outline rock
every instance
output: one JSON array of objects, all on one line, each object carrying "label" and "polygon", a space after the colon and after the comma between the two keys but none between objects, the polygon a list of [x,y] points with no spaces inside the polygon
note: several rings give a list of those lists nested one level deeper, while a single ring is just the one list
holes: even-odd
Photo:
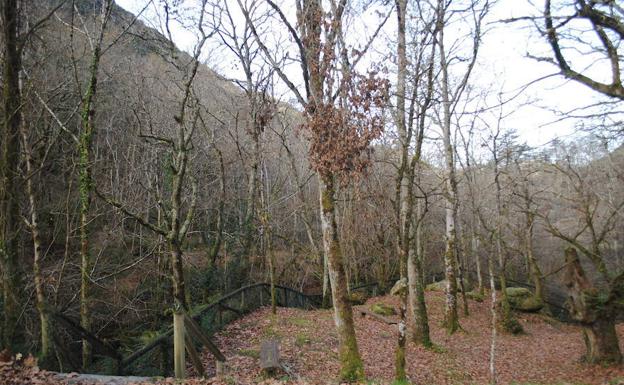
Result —
[{"label": "rock", "polygon": [[[446,289],[447,283],[447,279],[436,282],[430,284],[425,287],[425,291],[429,291],[444,292]],[[461,292],[461,287],[458,280],[457,288],[457,292]]]},{"label": "rock", "polygon": [[349,298],[349,302],[353,305],[361,305],[365,304],[368,297],[366,293],[362,291],[356,291],[358,292],[354,292],[350,293]]},{"label": "rock", "polygon": [[391,296],[392,295],[396,295],[400,296],[402,295],[406,295],[408,291],[408,285],[407,280],[406,278],[402,278],[396,282],[390,291]]},{"label": "rock", "polygon": [[521,287],[510,287],[505,290],[511,307],[515,310],[526,312],[536,312],[542,309],[544,305],[543,301],[537,299],[529,289]]},{"label": "rock", "polygon": [[444,280],[436,282],[430,284],[426,286],[425,290],[428,291],[436,291],[441,292],[445,291],[446,286],[448,281],[447,280]]},{"label": "rock", "polygon": [[506,293],[508,297],[528,297],[532,295],[532,293],[529,289],[522,287],[509,287],[506,289]]},{"label": "rock", "polygon": [[510,300],[510,304],[512,308],[519,311],[528,312],[537,312],[541,310],[544,305],[543,301],[537,299],[535,296],[531,295],[531,296],[522,298],[518,300],[519,299]]},{"label": "rock", "polygon": [[466,297],[477,302],[483,302],[484,300],[484,295],[474,291],[470,291],[466,293]]},{"label": "rock", "polygon": [[377,304],[373,304],[370,308],[372,312],[376,314],[385,316],[396,315],[396,311],[394,307],[381,303],[375,303]]}]

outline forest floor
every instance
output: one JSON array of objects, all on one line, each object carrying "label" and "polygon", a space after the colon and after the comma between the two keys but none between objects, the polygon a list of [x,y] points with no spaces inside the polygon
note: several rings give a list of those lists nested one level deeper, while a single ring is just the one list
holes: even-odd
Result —
[{"label": "forest floor", "polygon": [[[332,384],[339,370],[337,355],[338,341],[330,309],[309,311],[279,307],[276,315],[272,315],[269,308],[263,308],[230,324],[215,336],[215,341],[227,358],[227,374],[220,380],[191,379],[184,382],[188,385],[211,384]],[[561,323],[537,314],[522,314],[518,316],[526,333],[516,336],[498,333],[496,352],[496,367],[499,384],[624,384],[624,366],[614,367],[588,366],[580,362],[584,347],[582,334],[577,326]],[[410,381],[414,384],[430,385],[445,384],[488,384],[489,356],[491,336],[489,302],[470,302],[470,316],[461,318],[462,331],[449,337],[441,327],[444,299],[441,293],[429,292],[427,296],[431,333],[436,348],[426,349],[410,343],[407,349],[407,368]],[[354,312],[357,337],[369,384],[391,384],[394,372],[394,351],[396,344],[396,325],[388,325],[369,317],[363,318]],[[281,360],[289,370],[273,379],[266,379],[261,372],[258,361],[260,345],[266,339],[279,339]],[[379,302],[397,306],[397,298],[386,296],[370,298],[364,308]],[[210,372],[214,373],[214,360],[208,352],[203,352],[203,359]],[[620,341],[624,341],[624,324],[617,327]],[[164,384],[179,383],[171,378],[158,381]],[[0,381],[2,385],[2,366],[0,362]],[[35,383],[54,383],[50,380]],[[75,381],[73,383],[87,384],[87,382]]]}]

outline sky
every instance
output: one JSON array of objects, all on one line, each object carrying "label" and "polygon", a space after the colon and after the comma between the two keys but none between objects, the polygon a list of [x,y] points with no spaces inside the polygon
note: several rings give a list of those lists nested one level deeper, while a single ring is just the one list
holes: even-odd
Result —
[{"label": "sky", "polygon": [[[576,108],[594,103],[600,99],[588,88],[573,81],[569,81],[560,76],[555,76],[536,82],[536,80],[557,73],[557,69],[551,64],[542,62],[528,56],[545,56],[549,54],[549,48],[543,37],[539,35],[531,25],[524,22],[505,23],[501,20],[539,14],[542,1],[537,1],[535,5],[531,0],[497,0],[486,20],[487,31],[482,42],[479,61],[472,76],[472,81],[480,87],[490,89],[494,99],[498,99],[498,94],[503,99],[515,98],[503,106],[504,126],[515,128],[519,135],[519,140],[537,148],[548,146],[554,138],[572,139],[576,132],[575,127],[583,122],[578,119],[564,119],[555,111],[570,111]],[[178,26],[172,29],[173,40],[182,49],[190,51],[196,41],[196,37],[191,33]],[[362,36],[356,36],[361,40],[370,35],[379,16],[370,11],[364,22],[357,26]],[[233,69],[226,56],[219,56],[217,60],[208,60],[207,64],[218,72],[227,76]],[[135,14],[145,7],[146,0],[117,0],[118,5]],[[142,18],[148,25],[157,26],[157,20],[149,8]],[[484,115],[483,120],[491,125],[495,125],[499,111],[498,110]],[[602,68],[586,59],[582,64],[599,76]],[[393,35],[395,27],[393,15],[383,31],[389,36]],[[284,13],[291,16],[294,12],[293,7],[287,7],[288,0],[282,1]],[[378,51],[388,50],[380,38]],[[232,7],[237,7],[234,1]]]}]

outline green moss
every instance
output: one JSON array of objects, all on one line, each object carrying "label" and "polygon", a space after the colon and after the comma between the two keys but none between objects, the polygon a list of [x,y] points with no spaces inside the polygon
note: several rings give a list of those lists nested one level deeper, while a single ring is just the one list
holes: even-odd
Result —
[{"label": "green moss", "polygon": [[383,303],[374,303],[370,308],[370,309],[373,313],[385,316],[389,316],[397,314],[395,308],[391,306],[387,305]]},{"label": "green moss", "polygon": [[483,302],[484,300],[484,295],[480,293],[474,291],[470,291],[466,293],[466,297],[477,302]]},{"label": "green moss", "polygon": [[357,343],[354,335],[351,335],[340,350],[340,361],[341,365],[340,376],[340,380],[350,382],[364,381],[365,377],[363,365],[357,347]]},{"label": "green moss", "polygon": [[542,309],[544,305],[543,301],[531,295],[530,297],[524,298],[519,301],[515,301],[510,300],[510,304],[514,309],[526,312],[536,312]]},{"label": "green moss", "polygon": [[295,340],[295,345],[299,347],[303,347],[303,346],[311,343],[311,340],[307,334],[303,333],[300,333],[296,335]]},{"label": "green moss", "polygon": [[407,381],[406,377],[405,366],[405,347],[401,348],[397,348],[395,355],[395,378],[396,378],[395,382],[401,382]]},{"label": "green moss", "polygon": [[527,297],[532,295],[531,291],[529,289],[522,287],[507,287],[505,291],[508,297]]},{"label": "green moss", "polygon": [[501,317],[500,320],[500,325],[504,331],[516,335],[520,334],[524,331],[522,326],[517,319],[513,314],[510,308],[509,302],[503,299],[500,310]]},{"label": "green moss", "polygon": [[307,327],[311,325],[311,321],[307,319],[303,318],[294,317],[289,319],[289,322],[296,326],[303,327]]},{"label": "green moss", "polygon": [[429,291],[444,292],[446,288],[447,284],[447,280],[444,280],[440,281],[429,284],[425,287],[425,291]]},{"label": "green moss", "polygon": [[359,356],[347,354],[346,357],[342,357],[341,361],[340,380],[350,382],[364,381],[365,377],[362,361]]},{"label": "green moss", "polygon": [[385,339],[389,339],[393,337],[390,333],[384,332],[380,332],[379,336]]},{"label": "green moss", "polygon": [[447,351],[443,346],[436,344],[430,343],[430,344],[427,348],[431,351],[440,354],[446,353]]},{"label": "green moss", "polygon": [[258,350],[252,349],[240,349],[238,353],[239,355],[249,357],[256,359],[259,359],[260,354]]},{"label": "green moss", "polygon": [[277,338],[281,337],[281,335],[278,331],[274,329],[273,325],[269,325],[263,332],[263,337],[268,338]]}]

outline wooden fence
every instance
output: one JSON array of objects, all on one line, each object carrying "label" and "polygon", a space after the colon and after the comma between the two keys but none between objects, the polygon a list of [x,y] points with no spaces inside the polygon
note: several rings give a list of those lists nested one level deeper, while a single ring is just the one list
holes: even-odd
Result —
[{"label": "wooden fence", "polygon": [[[93,347],[95,354],[111,359],[116,365],[115,372],[119,375],[159,375],[166,376],[173,372],[172,362],[173,338],[174,327],[170,326],[143,346],[136,350],[124,356],[118,350],[96,336],[80,327],[80,325],[63,314],[55,313],[55,317],[64,328],[65,333],[75,339],[87,339]],[[199,306],[190,314],[185,316],[191,319],[185,323],[192,322],[202,334],[210,335],[221,329],[230,322],[271,303],[270,285],[266,283],[259,283],[242,287],[221,297],[212,303]],[[287,287],[276,285],[276,304],[281,307],[292,307],[306,309],[312,309],[320,307],[317,298]],[[79,366],[71,356],[71,352],[60,350],[64,360],[68,363],[72,370],[77,370]],[[61,347],[65,345],[59,340],[56,344]],[[157,368],[153,363],[158,363]]]},{"label": "wooden fence", "polygon": [[[165,376],[173,373],[173,326],[169,327],[136,350],[126,355],[122,354],[108,342],[102,340],[95,335],[81,328],[79,324],[63,314],[55,313],[53,315],[58,325],[63,325],[66,336],[79,340],[84,338],[90,342],[96,355],[107,357],[115,363],[117,375],[160,375]],[[208,335],[215,333],[234,320],[246,314],[271,304],[270,285],[266,283],[258,283],[239,288],[211,303],[200,306],[191,314],[185,316],[191,319],[201,333]],[[312,309],[321,307],[321,295],[308,295],[285,286],[276,286],[276,301],[278,306]],[[546,284],[546,301],[556,317],[564,321],[570,321],[569,315],[565,306],[565,293],[559,288]],[[380,295],[393,284],[395,280],[390,280],[381,285],[376,282],[351,286],[351,292],[363,291],[372,296]],[[59,336],[55,335],[55,343],[59,347],[58,352],[62,359],[70,365],[69,370],[77,370],[81,366],[68,350],[64,348]],[[510,285],[534,288],[529,284],[508,279]],[[474,272],[467,271],[468,275],[474,275]],[[485,281],[488,274],[483,274]]]}]

